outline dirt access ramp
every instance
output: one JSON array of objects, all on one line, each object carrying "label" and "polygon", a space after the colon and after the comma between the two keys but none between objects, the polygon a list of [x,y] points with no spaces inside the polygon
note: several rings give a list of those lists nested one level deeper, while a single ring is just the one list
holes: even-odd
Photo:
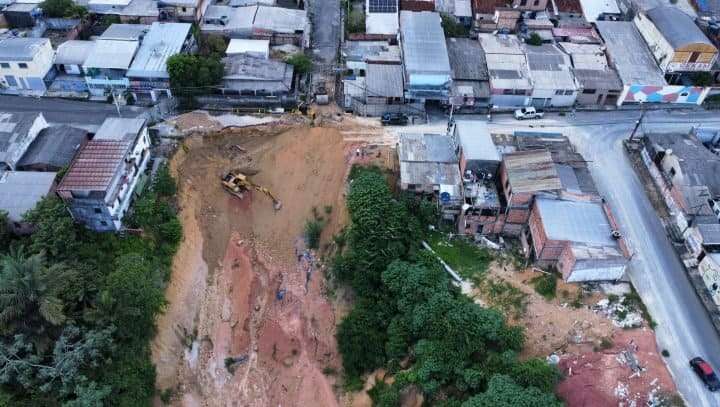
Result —
[{"label": "dirt access ramp", "polygon": [[[315,206],[328,223],[321,238],[324,243],[347,222],[344,207],[345,181],[355,150],[345,142],[338,129],[269,125],[188,138],[172,162],[172,169],[177,176],[185,237],[175,260],[169,289],[167,312],[158,320],[158,334],[153,345],[153,356],[158,372],[157,386],[173,406],[336,406],[335,376],[322,373],[340,370],[340,363],[334,339],[336,318],[333,307],[324,294],[323,269],[314,252],[305,250],[301,237],[304,224]],[[270,189],[283,202],[283,208],[277,213],[268,198],[260,193],[250,193],[241,200],[222,191],[219,181],[222,174],[237,167],[253,173],[253,181]],[[324,206],[333,206],[327,215]]]}]

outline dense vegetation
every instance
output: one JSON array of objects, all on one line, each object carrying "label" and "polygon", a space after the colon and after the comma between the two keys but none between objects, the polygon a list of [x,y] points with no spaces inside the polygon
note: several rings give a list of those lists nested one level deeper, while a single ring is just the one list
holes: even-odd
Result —
[{"label": "dense vegetation", "polygon": [[44,16],[52,18],[82,18],[87,17],[88,11],[85,7],[77,5],[71,0],[45,0],[40,5],[43,11]]},{"label": "dense vegetation", "polygon": [[361,375],[383,366],[396,377],[393,384],[379,383],[370,393],[375,404],[381,406],[398,406],[401,393],[407,386],[417,386],[431,404],[468,407],[483,406],[503,407],[560,406],[552,391],[559,378],[558,370],[541,360],[518,361],[516,356],[523,344],[523,333],[520,328],[508,326],[500,311],[480,307],[458,291],[433,256],[419,247],[429,209],[427,203],[393,195],[382,172],[378,169],[355,167],[351,175],[351,185],[347,203],[352,224],[347,234],[347,248],[335,260],[334,270],[338,279],[350,285],[357,296],[354,307],[338,327],[337,337],[348,387],[358,387]]},{"label": "dense vegetation", "polygon": [[143,229],[142,236],[92,233],[74,224],[62,202],[57,197],[47,197],[25,217],[37,226],[35,233],[26,237],[10,236],[0,248],[0,406],[140,406],[149,405],[154,394],[155,369],[150,358],[149,342],[154,333],[154,318],[164,305],[164,287],[169,275],[171,260],[182,237],[182,229],[174,210],[175,185],[167,169],[162,168],[150,189],[137,200],[133,214],[127,221],[129,227]]},{"label": "dense vegetation", "polygon": [[224,73],[224,69],[223,64],[218,55],[214,53],[208,56],[185,54],[182,53],[171,56],[167,61],[167,70],[169,75],[170,83],[173,93],[180,95],[189,95],[210,93],[213,88],[220,84]]},{"label": "dense vegetation", "polygon": [[441,25],[444,31],[445,37],[449,38],[454,37],[461,38],[465,38],[469,36],[469,29],[461,23],[453,16],[441,12]]}]

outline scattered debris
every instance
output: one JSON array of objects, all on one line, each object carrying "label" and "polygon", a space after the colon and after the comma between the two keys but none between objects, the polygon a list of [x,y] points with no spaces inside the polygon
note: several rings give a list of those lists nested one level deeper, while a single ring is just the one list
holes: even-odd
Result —
[{"label": "scattered debris", "polygon": [[593,309],[600,314],[611,319],[616,327],[625,329],[641,327],[643,323],[643,318],[641,314],[633,309],[624,304],[625,296],[617,298],[614,302],[607,298],[597,302]]}]

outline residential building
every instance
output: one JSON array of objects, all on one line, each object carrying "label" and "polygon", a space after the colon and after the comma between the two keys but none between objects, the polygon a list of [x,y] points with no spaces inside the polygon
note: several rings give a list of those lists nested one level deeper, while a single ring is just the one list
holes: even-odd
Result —
[{"label": "residential building", "polygon": [[482,107],[487,107],[490,101],[489,77],[485,55],[481,45],[477,40],[466,38],[447,38],[446,43],[452,74],[452,85],[450,95],[450,102],[453,106],[473,108]]},{"label": "residential building", "polygon": [[617,102],[618,106],[627,103],[672,103],[700,105],[707,95],[709,88],[693,86],[668,85],[651,52],[633,22],[625,21],[596,21],[596,26],[605,42],[610,63],[614,67],[623,83],[623,90]]},{"label": "residential building", "polygon": [[234,7],[218,5],[213,5],[208,7],[202,19],[201,30],[202,34],[216,34],[231,38],[260,39],[270,40],[270,45],[277,45],[290,44],[302,47],[306,47],[309,43],[309,21],[305,10],[292,9],[260,5],[240,7]]},{"label": "residential building", "polygon": [[716,210],[720,213],[720,157],[712,152],[692,133],[649,133],[644,138],[646,147],[650,157],[664,176],[664,180],[671,196],[688,218],[707,216],[711,217],[710,222],[715,223],[720,222],[715,215]]},{"label": "residential building", "polygon": [[502,233],[513,236],[519,236],[527,223],[529,218],[532,203],[536,194],[542,192],[558,192],[562,190],[562,184],[558,170],[552,158],[550,151],[545,149],[540,150],[518,151],[504,155],[499,172],[499,183],[506,205],[504,216],[500,221],[505,224],[502,227]]},{"label": "residential building", "polygon": [[379,116],[387,112],[394,111],[404,111],[403,67],[399,64],[391,64],[369,63],[367,65],[366,76],[353,85],[362,86],[360,90],[351,90],[351,99],[350,108],[357,114],[364,116]]},{"label": "residential building", "polygon": [[259,57],[265,59],[269,59],[270,51],[270,44],[269,40],[236,39],[231,39],[228,44],[225,54],[228,56],[232,56],[240,54],[244,54]]},{"label": "residential building", "polygon": [[85,78],[90,94],[94,96],[119,95],[129,88],[130,82],[126,76],[127,72],[130,67],[139,47],[139,41],[116,40],[98,39],[95,46],[87,57],[83,66],[83,70],[85,73]]},{"label": "residential building", "polygon": [[201,18],[206,9],[210,4],[211,0],[158,0],[158,8],[161,16],[166,20],[175,20],[185,22],[191,22],[200,21]]},{"label": "residential building", "polygon": [[492,106],[503,107],[526,106],[530,104],[533,85],[525,53],[519,40],[516,35],[507,35],[479,34],[479,41],[485,54],[489,76],[490,96],[490,102]]},{"label": "residential building", "polygon": [[0,211],[7,212],[10,229],[17,234],[26,234],[32,231],[32,226],[27,223],[23,220],[23,215],[33,208],[46,196],[51,194],[55,185],[56,172],[48,172],[5,171],[7,172],[0,172]]},{"label": "residential building", "polygon": [[627,250],[610,211],[605,204],[599,201],[566,200],[551,197],[539,196],[534,202],[529,221],[529,228],[534,257],[539,265],[556,267],[566,282],[617,281],[623,277],[627,262]]},{"label": "residential building", "polygon": [[341,50],[341,55],[344,62],[347,75],[351,77],[364,77],[368,64],[374,63],[401,64],[400,51],[400,47],[392,44],[386,40],[370,40],[366,41],[356,40],[350,40],[343,43]]},{"label": "residential building", "polygon": [[460,214],[462,202],[461,177],[458,162],[458,157],[450,136],[441,134],[401,133],[397,147],[400,166],[399,184],[401,189],[424,195],[433,197],[440,207],[443,218],[449,221],[455,221],[456,216]]},{"label": "residential building", "polygon": [[398,14],[399,16],[399,0],[365,0],[365,8],[366,12],[365,21],[365,32],[368,34],[378,34],[396,36],[398,31],[399,25]]},{"label": "residential building", "polygon": [[617,20],[621,19],[622,15],[621,11],[617,2],[617,0],[580,0],[581,9],[586,21],[593,23],[599,20]]},{"label": "residential building", "polygon": [[115,24],[111,24],[99,37],[100,40],[110,40],[133,41],[142,41],[152,26],[148,24],[133,24],[117,23]]},{"label": "residential building", "polygon": [[497,29],[506,28],[514,30],[521,11],[538,11],[545,10],[549,4],[549,0],[471,0],[471,7],[474,19],[481,29],[484,27],[486,32],[491,30],[492,25]]},{"label": "residential building", "polygon": [[718,50],[695,23],[693,19],[675,6],[660,6],[647,11],[647,13],[638,13],[633,20],[640,33],[648,45],[661,70],[667,74],[685,72],[709,72],[718,56]]},{"label": "residential building", "polygon": [[67,206],[74,220],[92,230],[100,232],[107,231],[118,231],[122,229],[122,220],[128,209],[139,181],[145,171],[150,155],[150,140],[144,118],[107,118],[93,138],[82,147],[72,162],[57,188],[57,193]]},{"label": "residential building", "polygon": [[564,42],[586,44],[595,44],[602,45],[602,41],[596,30],[592,27],[560,27],[551,29],[553,40],[557,42]]},{"label": "residential building", "polygon": [[405,98],[422,103],[429,101],[446,104],[449,97],[452,79],[452,74],[443,30],[441,26],[441,19],[439,14],[434,12],[418,12],[400,11],[400,38],[404,69],[405,91]]},{"label": "residential building", "polygon": [[47,85],[54,77],[53,61],[54,53],[49,38],[8,38],[0,40],[0,85],[2,93],[34,95],[39,96],[44,95],[47,89]]},{"label": "residential building", "polygon": [[275,97],[288,95],[292,88],[293,66],[280,61],[262,58],[244,54],[240,54],[222,59],[225,67],[223,82],[225,90],[231,90],[245,96],[270,96]]},{"label": "residential building", "polygon": [[129,80],[129,87],[137,99],[148,96],[154,103],[161,97],[171,97],[169,75],[167,71],[167,61],[172,55],[191,51],[195,45],[194,38],[191,32],[191,24],[185,23],[163,23],[155,22],[144,37],[125,75]]},{"label": "residential building", "polygon": [[[370,65],[386,65],[395,67],[381,68],[375,68],[372,73],[375,91],[379,90],[377,85],[388,84],[385,80],[387,75],[397,81],[397,84],[392,84],[392,88],[385,88],[385,91],[379,92],[378,96],[385,98],[397,98],[396,93],[398,85],[401,90],[399,99],[389,99],[390,103],[401,103],[403,99],[403,86],[402,69],[399,46],[390,44],[387,40],[383,41],[372,40],[374,41],[346,41],[341,49],[341,53],[346,73],[343,79],[343,107],[348,111],[354,111],[356,114],[374,116],[384,113],[384,106],[388,100],[382,101],[381,106],[368,105],[368,90],[366,82]],[[399,79],[396,73],[399,67]]]},{"label": "residential building", "polygon": [[473,120],[457,120],[453,128],[453,143],[459,147],[459,165],[462,178],[462,189],[463,203],[462,210],[458,219],[458,233],[474,235],[490,235],[500,233],[502,228],[494,229],[495,225],[500,226],[496,221],[501,212],[501,203],[497,192],[496,177],[501,158],[489,132],[486,122]]},{"label": "residential building", "polygon": [[48,96],[70,96],[74,95],[83,96],[87,96],[88,91],[84,68],[85,62],[95,46],[95,41],[70,40],[60,44],[57,48],[55,56],[54,63],[57,75],[48,90]]},{"label": "residential building", "polygon": [[718,306],[720,306],[720,252],[709,252],[700,261],[698,265],[698,271],[709,292],[714,303]]},{"label": "residential building", "polygon": [[159,20],[160,14],[157,0],[91,0],[87,1],[87,9],[93,14],[117,16],[121,22],[126,23],[149,24]]},{"label": "residential building", "polygon": [[553,44],[545,44],[534,46],[525,44],[525,50],[533,86],[531,101],[532,106],[539,108],[550,107],[565,107],[572,106],[576,101],[578,90],[577,84],[573,75],[570,57]]},{"label": "residential building", "polygon": [[579,90],[576,102],[580,105],[616,105],[619,97],[623,89],[623,85],[617,73],[609,66],[603,46],[594,44],[580,44],[564,42],[558,45],[570,56],[572,63],[572,72],[579,86]]},{"label": "residential building", "polygon": [[29,147],[43,129],[49,127],[42,113],[14,113],[0,112],[0,172],[5,171],[12,171],[16,169],[18,163]]},{"label": "residential building", "polygon": [[516,32],[518,24],[522,16],[522,11],[516,8],[496,8],[489,13],[484,13],[474,12],[474,28],[478,31],[487,33],[499,31],[504,32]]},{"label": "residential building", "polygon": [[44,128],[31,143],[16,165],[17,170],[24,171],[58,172],[69,165],[79,150],[89,140],[89,135],[86,130],[66,125],[54,126]]},{"label": "residential building", "polygon": [[13,2],[2,9],[2,14],[10,28],[15,29],[31,28],[35,26],[42,13],[38,3],[29,3]]}]

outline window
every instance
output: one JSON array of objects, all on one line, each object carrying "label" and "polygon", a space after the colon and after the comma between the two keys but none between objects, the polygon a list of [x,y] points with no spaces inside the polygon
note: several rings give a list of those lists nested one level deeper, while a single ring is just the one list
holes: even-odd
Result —
[{"label": "window", "polygon": [[503,89],[503,94],[506,95],[512,95],[514,93],[513,90],[514,89]]},{"label": "window", "polygon": [[564,94],[564,90],[557,90],[553,93],[556,95],[562,95]]},{"label": "window", "polygon": [[574,91],[572,90],[565,90],[564,95],[569,96],[573,95]]},{"label": "window", "polygon": [[10,64],[8,63],[0,63],[0,67],[3,68],[10,68]]},{"label": "window", "polygon": [[28,67],[29,66],[25,63],[18,63],[18,67],[21,69],[27,69]]},{"label": "window", "polygon": [[594,94],[596,93],[596,89],[584,89],[582,93],[585,94]]},{"label": "window", "polygon": [[102,213],[101,209],[99,207],[95,207],[94,209],[94,213],[98,214]]}]

